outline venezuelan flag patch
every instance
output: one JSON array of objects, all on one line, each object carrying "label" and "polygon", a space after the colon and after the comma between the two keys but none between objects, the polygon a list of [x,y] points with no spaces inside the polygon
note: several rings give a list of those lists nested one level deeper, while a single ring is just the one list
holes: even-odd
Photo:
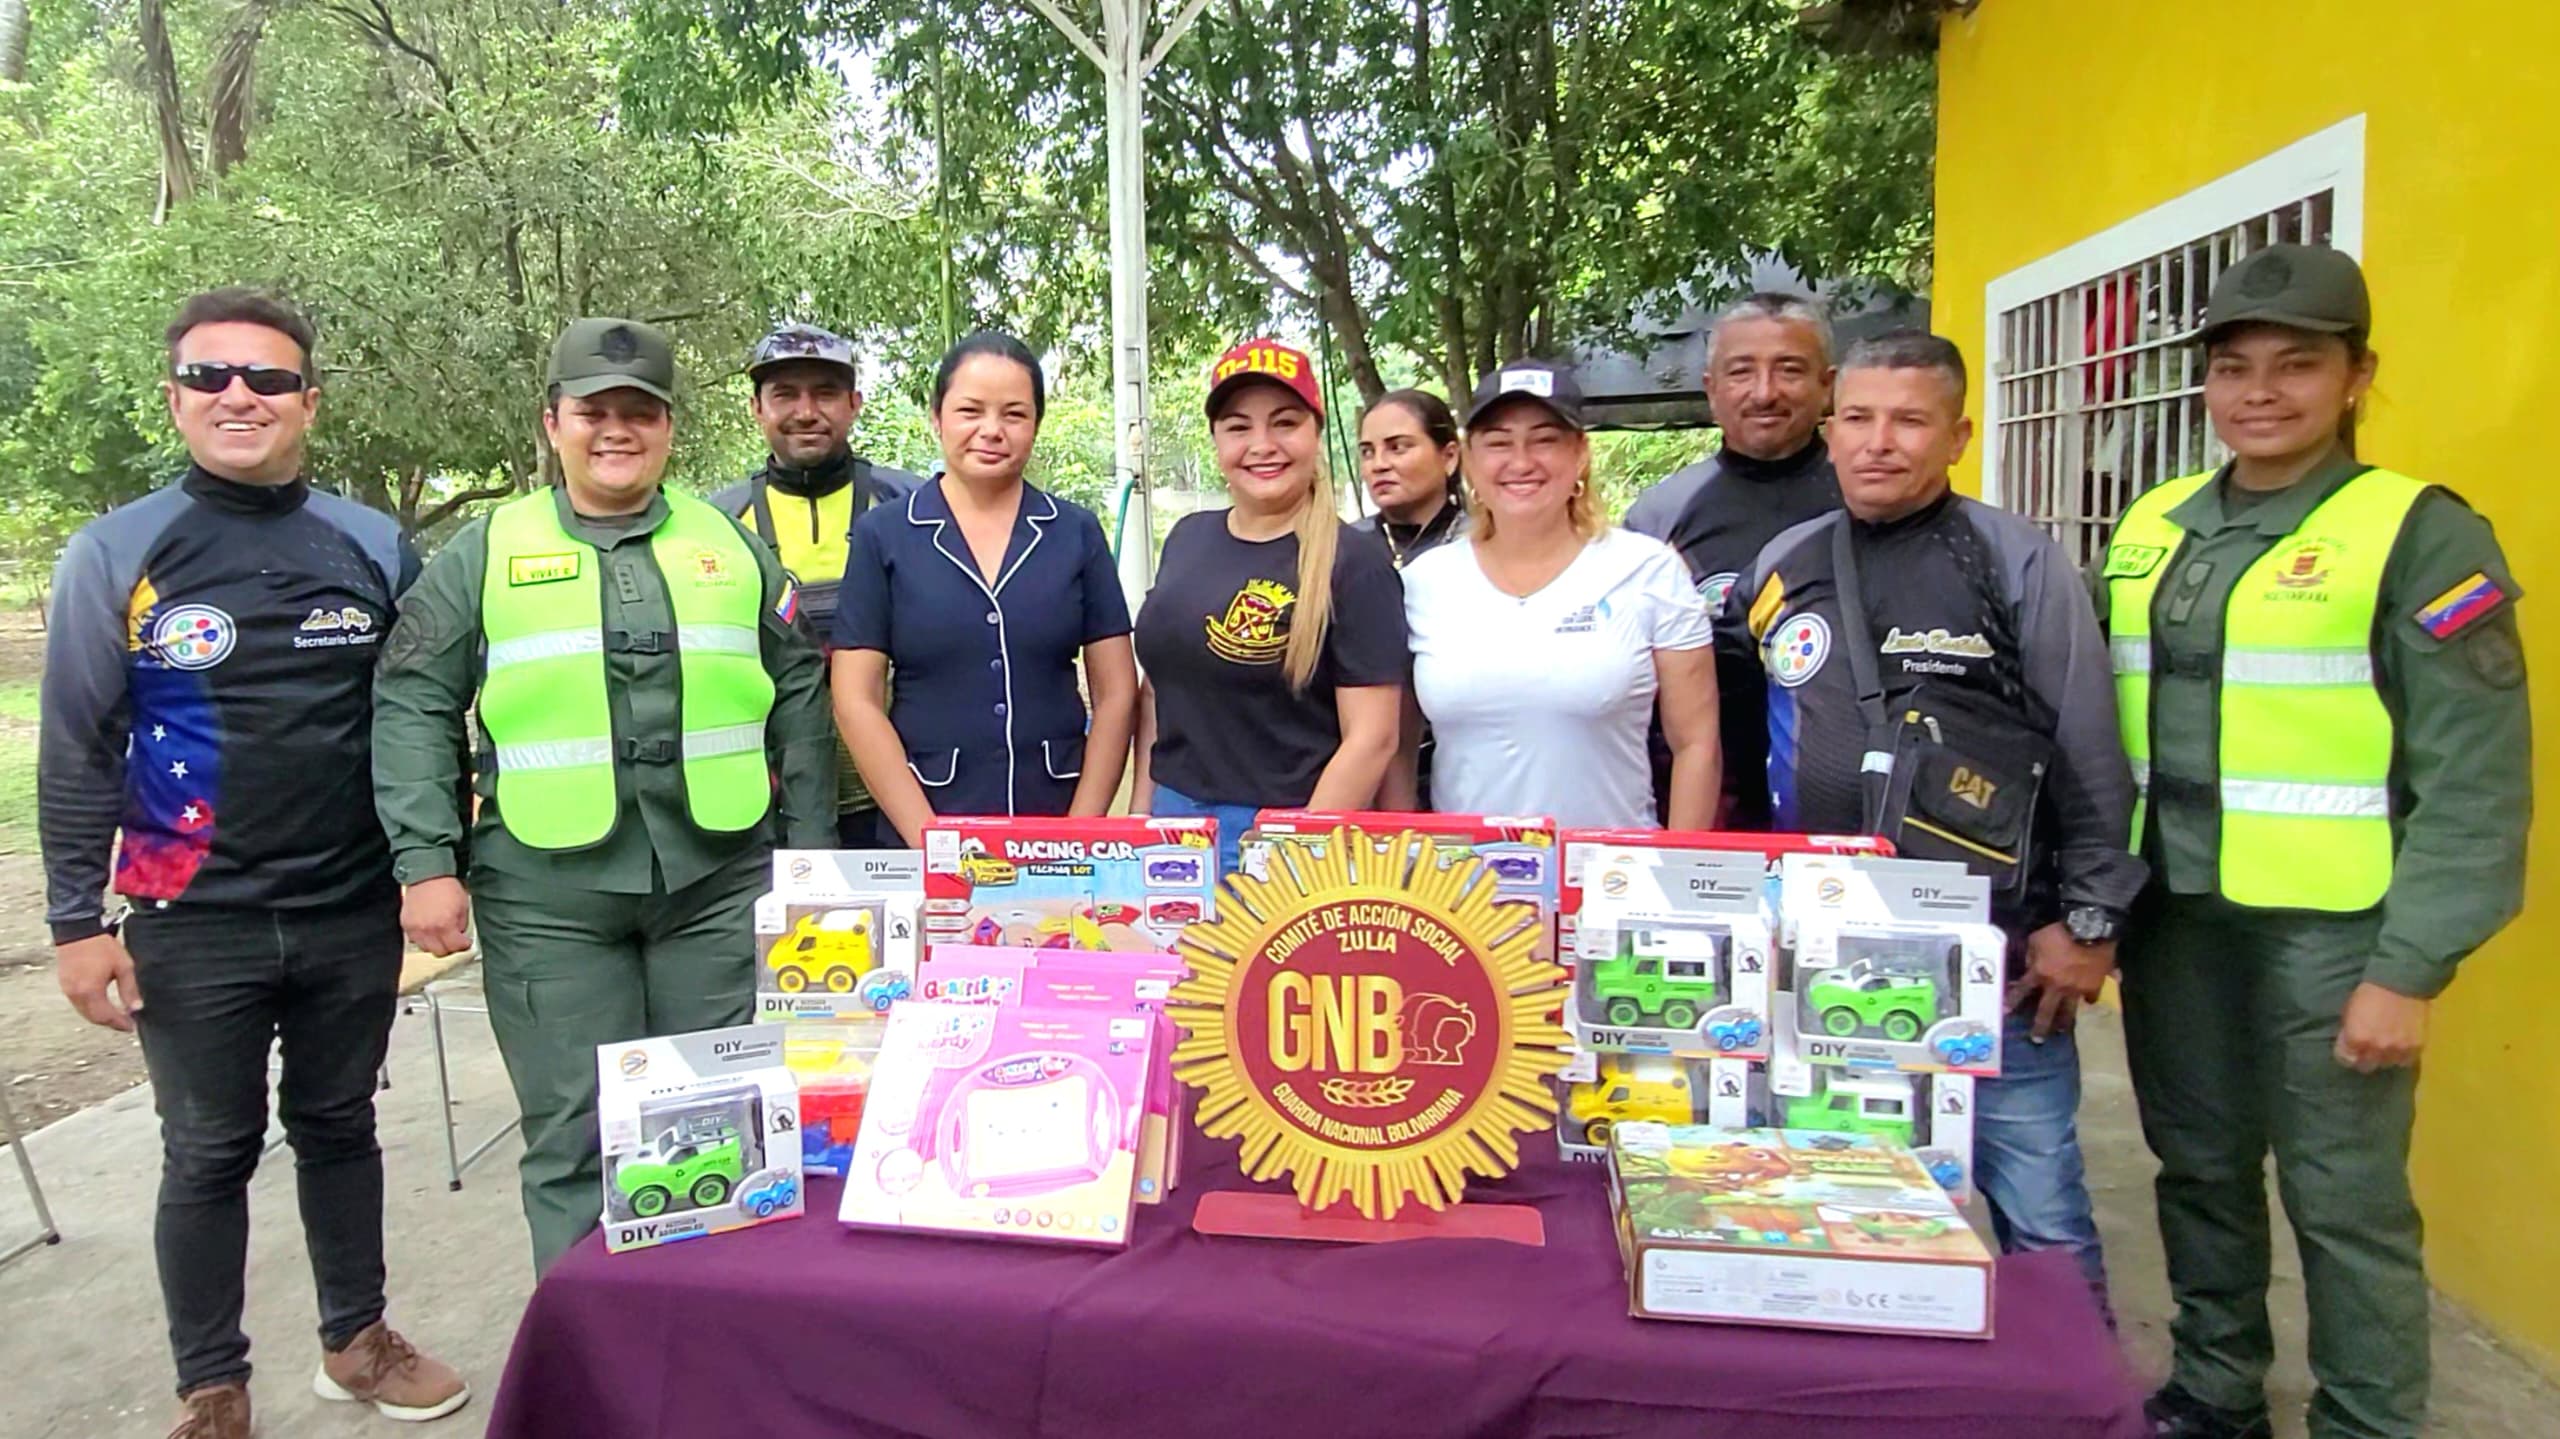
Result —
[{"label": "venezuelan flag patch", "polygon": [[796,585],[786,580],[774,607],[775,613],[786,624],[795,623],[799,612],[799,597]]},{"label": "venezuelan flag patch", "polygon": [[2476,572],[2443,592],[2413,616],[2420,627],[2439,640],[2449,639],[2474,622],[2492,612],[2508,598],[2506,590],[2483,571]]}]

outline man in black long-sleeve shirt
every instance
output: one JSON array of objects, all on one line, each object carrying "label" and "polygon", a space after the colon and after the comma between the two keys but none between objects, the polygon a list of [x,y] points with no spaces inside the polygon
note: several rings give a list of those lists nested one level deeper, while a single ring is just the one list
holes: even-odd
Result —
[{"label": "man in black long-sleeve shirt", "polygon": [[[2080,1074],[2070,1023],[2079,1002],[2096,996],[2113,966],[2116,934],[2144,881],[2144,863],[2127,848],[2135,788],[2120,741],[2107,649],[2077,574],[2056,543],[2027,520],[1950,492],[1948,470],[1969,440],[1962,359],[1951,344],[1925,335],[1895,335],[1860,343],[1843,359],[1829,437],[1846,510],[1797,525],[1770,543],[1736,586],[1716,619],[1721,671],[1736,676],[1730,700],[1765,717],[1767,792],[1779,830],[1858,834],[1869,828],[1867,777],[1876,743],[1845,646],[1866,630],[1887,714],[1925,685],[1973,697],[2044,735],[2054,751],[2033,822],[2036,866],[2020,900],[1995,905],[1991,916],[2012,942],[2012,1010],[2004,1030],[2000,1076],[1979,1086],[1975,1117],[1977,1178],[2004,1248],[2069,1250],[2103,1301],[2105,1276],[2075,1128]],[[1845,550],[1854,569],[1863,625],[1846,624],[1836,557]]]},{"label": "man in black long-sleeve shirt", "polygon": [[[1838,510],[1841,496],[1821,427],[1833,380],[1832,331],[1821,302],[1801,296],[1762,291],[1746,296],[1719,314],[1708,333],[1704,388],[1723,439],[1718,451],[1651,486],[1627,508],[1624,527],[1663,540],[1680,553],[1711,612],[1766,544],[1800,522]],[[1766,755],[1760,714],[1725,702],[1720,718],[1724,759],[1724,825],[1742,830],[1767,827],[1766,793],[1742,778],[1756,773]],[[1657,721],[1651,739],[1657,807],[1665,818],[1670,756]],[[1729,691],[1736,681],[1720,656],[1718,682]]]},{"label": "man in black long-sleeve shirt", "polygon": [[[226,289],[188,300],[170,329],[169,407],[194,462],[177,482],[90,523],[67,546],[55,577],[42,696],[39,801],[50,919],[64,994],[93,1023],[139,1033],[163,1128],[164,1164],[154,1235],[182,1406],[172,1439],[247,1439],[249,1343],[242,1331],[248,1186],[264,1145],[269,1048],[281,1043],[280,1111],[295,1154],[298,1196],[319,1300],[323,1353],[314,1391],[412,1420],[449,1414],[469,1398],[460,1377],[384,1325],[383,1180],[372,1093],[387,1047],[404,947],[387,843],[371,808],[370,755],[372,661],[418,561],[390,517],[312,489],[301,476],[304,435],[316,409],[309,325],[272,297]],[[134,903],[119,935],[103,912],[112,852],[114,890]]]}]

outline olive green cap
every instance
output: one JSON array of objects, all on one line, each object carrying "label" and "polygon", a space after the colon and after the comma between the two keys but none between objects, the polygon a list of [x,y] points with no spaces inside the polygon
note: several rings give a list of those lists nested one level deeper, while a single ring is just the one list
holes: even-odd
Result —
[{"label": "olive green cap", "polygon": [[2271,245],[2248,254],[2221,275],[2212,288],[2198,342],[2206,344],[2233,326],[2251,323],[2276,324],[2317,333],[2332,334],[2370,330],[2371,314],[2367,286],[2360,267],[2351,256],[2328,247],[2286,243]]},{"label": "olive green cap", "polygon": [[639,389],[673,405],[676,370],[671,344],[665,334],[654,326],[633,320],[600,317],[575,320],[561,334],[551,349],[546,382],[564,396],[581,397],[623,387]]}]

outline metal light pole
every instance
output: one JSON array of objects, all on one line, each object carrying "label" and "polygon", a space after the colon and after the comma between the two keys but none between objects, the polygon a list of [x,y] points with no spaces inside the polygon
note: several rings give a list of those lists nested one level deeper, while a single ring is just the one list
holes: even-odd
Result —
[{"label": "metal light pole", "polygon": [[1100,0],[1102,26],[1098,40],[1062,10],[1056,0],[1028,1],[1101,71],[1105,80],[1112,301],[1112,349],[1116,478],[1127,498],[1119,559],[1120,577],[1134,604],[1151,583],[1153,560],[1152,512],[1146,470],[1148,326],[1143,149],[1145,80],[1203,10],[1208,0],[1189,0],[1149,46],[1147,33],[1155,0]]}]

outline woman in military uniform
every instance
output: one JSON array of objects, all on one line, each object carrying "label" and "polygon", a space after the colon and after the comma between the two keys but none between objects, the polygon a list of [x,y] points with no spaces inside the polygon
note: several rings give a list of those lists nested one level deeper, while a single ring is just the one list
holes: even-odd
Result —
[{"label": "woman in military uniform", "polygon": [[2262,1167],[2269,1151],[2302,1257],[2310,1321],[2311,1435],[2416,1439],[2428,1387],[2428,1292],[2406,1162],[2429,1006],[2463,959],[2518,912],[2530,801],[2528,720],[2512,578],[2488,523],[2449,491],[2359,459],[2354,422],[2376,372],[2365,278],[2351,257],[2323,248],[2279,244],[2247,256],[2216,283],[2203,328],[2206,409],[2233,458],[2217,471],[2165,483],[2133,502],[2115,531],[2101,576],[2125,743],[2143,790],[2134,839],[2156,878],[2131,924],[2121,959],[2131,1069],[2146,1138],[2158,1158],[2157,1205],[2176,1309],[2172,1374],[2149,1406],[2156,1434],[2174,1439],[2267,1435],[2269,1228]]}]

